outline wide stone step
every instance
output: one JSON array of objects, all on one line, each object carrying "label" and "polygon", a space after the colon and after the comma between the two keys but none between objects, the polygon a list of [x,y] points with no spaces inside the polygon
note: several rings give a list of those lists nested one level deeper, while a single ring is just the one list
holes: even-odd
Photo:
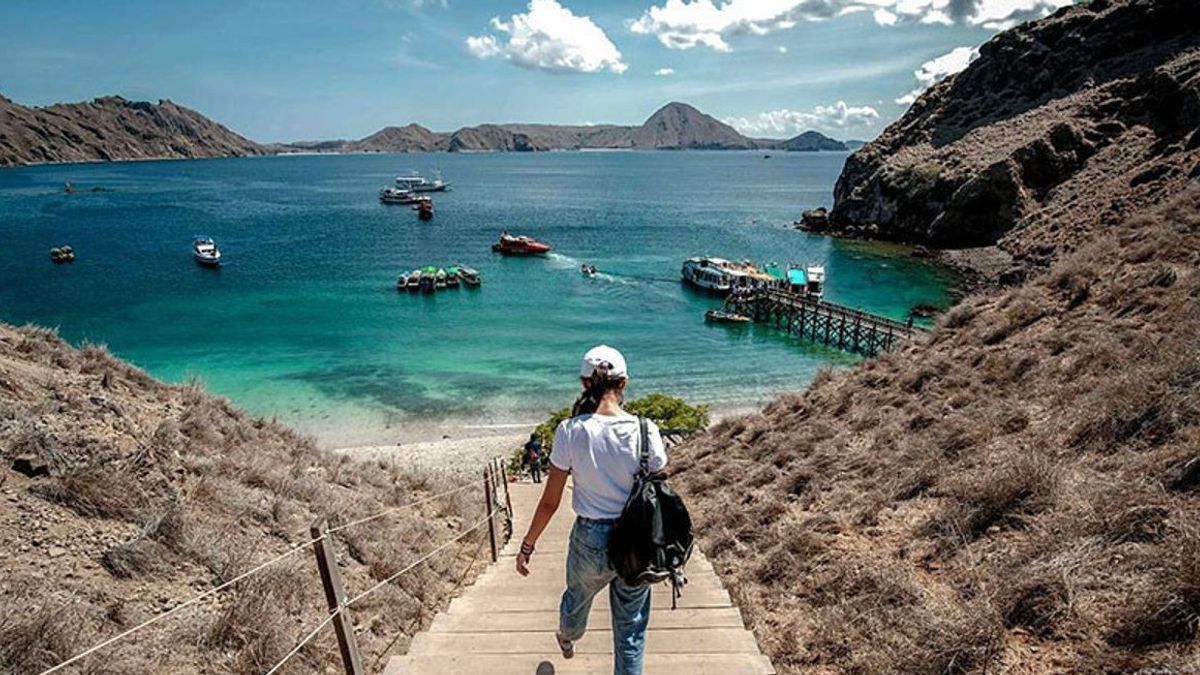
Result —
[{"label": "wide stone step", "polygon": [[[388,665],[384,675],[423,675],[427,673],[442,675],[592,675],[612,672],[612,656],[607,654],[578,654],[568,661],[555,654],[489,654],[479,655],[460,653],[449,655],[445,654],[395,657]],[[775,671],[766,657],[759,654],[658,654],[649,651],[644,658],[644,672],[648,675],[772,675]]]}]

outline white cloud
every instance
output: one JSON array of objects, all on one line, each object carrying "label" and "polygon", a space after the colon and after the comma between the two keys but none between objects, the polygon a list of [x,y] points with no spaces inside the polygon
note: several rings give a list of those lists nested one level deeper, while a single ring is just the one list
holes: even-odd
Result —
[{"label": "white cloud", "polygon": [[505,58],[522,67],[558,72],[575,72],[592,73],[607,69],[615,73],[623,73],[627,68],[620,52],[603,31],[587,16],[577,16],[554,0],[530,0],[526,14],[513,14],[507,22],[495,16],[489,24],[497,35],[489,34],[467,37],[466,44],[471,54],[480,59]]},{"label": "white cloud", "polygon": [[924,63],[913,74],[919,84],[915,89],[896,99],[896,103],[903,105],[911,104],[928,88],[950,76],[966,69],[979,55],[979,48],[965,47],[959,47],[949,52]]},{"label": "white cloud", "polygon": [[878,25],[889,26],[901,23],[951,24],[958,23],[1000,31],[1023,21],[1044,16],[1077,0],[665,0],[662,5],[652,5],[638,18],[628,23],[633,33],[653,35],[669,49],[687,49],[703,46],[720,51],[731,51],[726,37],[743,34],[762,35],[794,27],[798,22],[830,19],[846,14],[869,11]]},{"label": "white cloud", "polygon": [[788,53],[788,48],[785,46],[779,46],[777,49],[780,54],[784,54]]},{"label": "white cloud", "polygon": [[742,133],[749,135],[779,135],[792,134],[811,129],[830,131],[861,128],[871,125],[879,119],[879,113],[871,106],[852,106],[840,100],[829,106],[818,105],[808,112],[783,109],[765,112],[751,118],[739,117],[727,118],[723,120]]},{"label": "white cloud", "polygon": [[659,76],[671,76],[675,74],[675,70],[672,68],[660,68],[654,72],[654,75]]}]

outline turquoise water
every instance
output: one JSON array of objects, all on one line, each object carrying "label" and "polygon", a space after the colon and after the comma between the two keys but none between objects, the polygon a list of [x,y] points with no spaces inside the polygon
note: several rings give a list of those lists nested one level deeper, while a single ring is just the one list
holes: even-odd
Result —
[{"label": "turquoise water", "polygon": [[[780,391],[801,388],[822,366],[853,363],[852,357],[795,341],[767,327],[708,325],[702,313],[718,302],[680,286],[677,273],[682,260],[697,253],[743,259],[826,263],[829,272],[828,299],[904,319],[915,303],[949,304],[953,276],[897,250],[888,250],[811,236],[788,227],[802,208],[829,203],[832,186],[845,158],[843,153],[778,153],[769,161],[751,152],[595,153],[315,156],[29,167],[0,170],[0,320],[56,326],[67,340],[97,342],[170,382],[194,378],[252,412],[276,416],[332,442],[387,439],[416,429],[529,422],[572,400],[579,355],[602,341],[624,350],[630,362],[633,395],[659,389],[725,408],[752,407]],[[375,193],[396,174],[438,168],[455,189],[436,197],[436,219],[422,224],[407,207],[380,205]],[[457,261],[480,269],[485,280],[482,289],[449,291],[430,297],[394,291],[397,274],[424,264],[449,265]],[[488,248],[503,228],[549,241],[557,252],[544,259],[502,258]],[[226,259],[220,270],[202,269],[190,259],[190,236],[212,234]],[[78,262],[55,267],[47,250],[64,242],[76,248]],[[582,261],[596,264],[603,274],[589,280],[577,272]],[[80,190],[103,186],[105,192],[56,193],[68,179]]]}]

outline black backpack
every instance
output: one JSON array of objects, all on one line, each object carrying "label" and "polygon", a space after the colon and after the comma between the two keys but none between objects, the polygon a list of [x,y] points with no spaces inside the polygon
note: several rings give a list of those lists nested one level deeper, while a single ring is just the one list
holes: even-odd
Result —
[{"label": "black backpack", "polygon": [[639,440],[640,466],[632,491],[610,536],[608,547],[609,564],[627,584],[638,586],[668,581],[672,584],[672,606],[673,610],[686,580],[683,567],[691,555],[694,539],[691,518],[681,498],[667,484],[663,475],[651,475],[648,469],[649,443],[646,418],[639,417],[640,436]]}]

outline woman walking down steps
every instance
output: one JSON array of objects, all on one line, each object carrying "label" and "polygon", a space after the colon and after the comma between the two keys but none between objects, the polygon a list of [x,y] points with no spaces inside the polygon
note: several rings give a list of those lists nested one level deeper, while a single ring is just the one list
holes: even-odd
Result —
[{"label": "woman walking down steps", "polygon": [[[568,475],[574,476],[572,502],[577,518],[571,532],[566,567],[566,588],[560,601],[558,630],[555,636],[564,659],[574,657],[574,643],[584,636],[593,600],[598,592],[608,586],[612,620],[615,675],[641,675],[651,597],[650,587],[629,585],[616,575],[608,561],[608,539],[631,491],[639,466],[639,419],[620,408],[629,373],[622,353],[603,344],[588,351],[583,358],[580,374],[583,391],[573,406],[571,418],[561,423],[556,430],[546,485],[516,559],[517,573],[527,577],[538,539],[558,509]],[[655,473],[664,469],[668,461],[659,431],[653,423],[648,423],[649,469]]]}]

